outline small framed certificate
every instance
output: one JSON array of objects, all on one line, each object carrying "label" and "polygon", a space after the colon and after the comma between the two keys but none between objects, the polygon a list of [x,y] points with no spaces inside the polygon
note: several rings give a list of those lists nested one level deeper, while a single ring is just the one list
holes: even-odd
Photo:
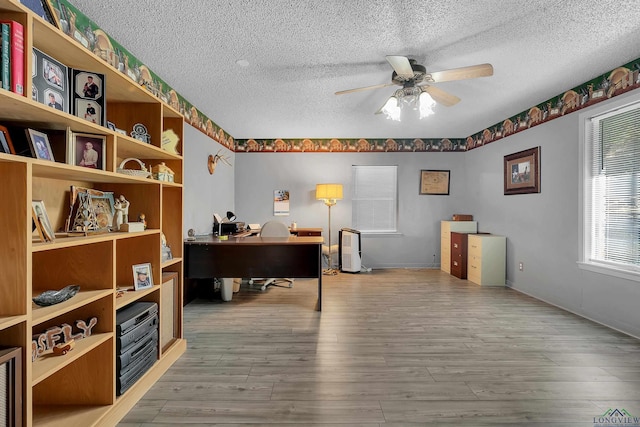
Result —
[{"label": "small framed certificate", "polygon": [[450,170],[421,170],[420,179],[420,186],[419,195],[449,195],[450,185]]}]

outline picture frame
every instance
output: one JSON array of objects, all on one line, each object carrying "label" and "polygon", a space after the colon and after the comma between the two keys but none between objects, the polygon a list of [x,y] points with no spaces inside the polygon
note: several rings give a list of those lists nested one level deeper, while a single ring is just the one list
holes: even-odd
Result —
[{"label": "picture frame", "polygon": [[45,208],[44,201],[40,200],[32,200],[32,217],[39,235],[42,241],[47,242],[51,242],[55,240],[55,234],[54,229],[52,226]]},{"label": "picture frame", "polygon": [[504,195],[540,193],[540,146],[511,154],[504,157]]},{"label": "picture frame", "polygon": [[32,58],[32,99],[63,112],[70,112],[69,98],[68,67],[50,56],[33,47]]},{"label": "picture frame", "polygon": [[70,88],[71,107],[75,116],[96,124],[107,127],[106,118],[105,89],[105,75],[97,72],[77,69],[71,69]]},{"label": "picture frame", "polygon": [[134,286],[135,291],[147,289],[153,287],[152,268],[151,263],[143,263],[141,264],[136,264],[132,266]]},{"label": "picture frame", "polygon": [[100,135],[82,133],[70,132],[67,144],[67,164],[94,169],[106,170],[106,136]]},{"label": "picture frame", "polygon": [[450,170],[420,170],[420,176],[419,195],[450,195]]},{"label": "picture frame", "polygon": [[54,162],[55,161],[51,147],[47,134],[30,128],[25,129],[28,142],[32,157],[39,159],[48,160]]},{"label": "picture frame", "polygon": [[115,214],[115,208],[114,193],[72,185],[70,188],[69,211],[69,215],[65,223],[65,230],[69,233],[81,233],[85,234],[106,232],[113,228],[113,221]]},{"label": "picture frame", "polygon": [[15,148],[14,148],[10,134],[8,130],[5,126],[0,126],[0,152],[8,154],[16,154]]},{"label": "picture frame", "polygon": [[54,26],[59,29],[61,29],[61,24],[59,18],[53,5],[51,0],[41,0],[45,13],[46,17],[45,19]]}]

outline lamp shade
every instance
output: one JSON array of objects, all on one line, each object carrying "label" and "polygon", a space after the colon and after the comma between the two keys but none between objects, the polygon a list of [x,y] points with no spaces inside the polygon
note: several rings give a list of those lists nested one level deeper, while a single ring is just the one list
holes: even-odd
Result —
[{"label": "lamp shade", "polygon": [[333,199],[334,200],[341,200],[343,197],[343,188],[342,184],[316,184],[316,199],[319,200]]}]

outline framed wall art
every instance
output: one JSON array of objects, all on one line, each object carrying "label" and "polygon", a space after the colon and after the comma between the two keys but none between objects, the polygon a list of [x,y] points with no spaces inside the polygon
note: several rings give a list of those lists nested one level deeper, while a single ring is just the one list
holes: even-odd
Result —
[{"label": "framed wall art", "polygon": [[449,195],[450,187],[450,170],[421,170],[420,177],[419,195]]},{"label": "framed wall art", "polygon": [[504,156],[504,195],[535,193],[540,193],[540,147],[536,147],[530,149]]}]

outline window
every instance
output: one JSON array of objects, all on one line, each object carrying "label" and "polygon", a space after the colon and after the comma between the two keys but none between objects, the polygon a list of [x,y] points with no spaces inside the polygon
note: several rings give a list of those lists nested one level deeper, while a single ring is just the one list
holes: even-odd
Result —
[{"label": "window", "polygon": [[583,258],[583,262],[590,265],[629,274],[636,280],[640,280],[640,101],[585,118],[584,124],[585,148],[583,208]]},{"label": "window", "polygon": [[353,185],[352,204],[352,221],[354,228],[362,232],[397,232],[397,166],[354,166],[352,168]]}]

